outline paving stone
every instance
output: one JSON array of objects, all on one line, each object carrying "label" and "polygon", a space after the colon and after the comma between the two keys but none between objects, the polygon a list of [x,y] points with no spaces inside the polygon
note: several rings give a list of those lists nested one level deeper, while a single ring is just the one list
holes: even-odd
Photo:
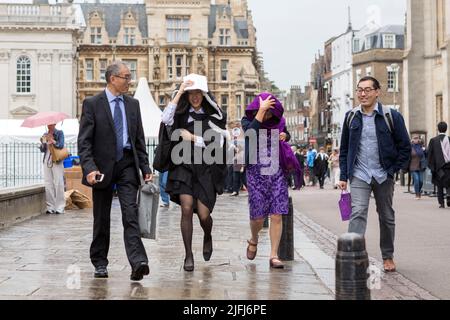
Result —
[{"label": "paving stone", "polygon": [[[70,299],[99,299],[122,300],[134,299],[201,300],[222,299],[231,300],[239,299],[250,300],[305,300],[309,299],[326,300],[333,299],[333,295],[309,264],[301,255],[301,250],[316,249],[308,243],[295,255],[295,261],[287,262],[285,270],[271,270],[269,266],[270,242],[267,228],[262,231],[256,261],[247,261],[245,254],[247,245],[246,241],[250,236],[247,197],[230,198],[225,196],[219,198],[213,217],[214,221],[213,240],[214,252],[210,262],[203,261],[202,252],[203,233],[195,216],[193,244],[195,270],[192,274],[183,271],[184,249],[180,228],[180,208],[174,206],[168,210],[161,210],[158,215],[157,240],[143,240],[149,257],[150,275],[138,284],[129,281],[131,270],[125,253],[120,210],[117,199],[114,200],[111,218],[111,241],[109,256],[109,279],[93,279],[93,269],[89,257],[89,249],[92,236],[92,215],[90,211],[70,211],[60,216],[43,216],[19,224],[0,231],[2,242],[0,249],[0,298],[5,299],[47,299],[51,300]],[[68,288],[68,283],[72,285],[75,278],[81,287],[77,290]],[[78,273],[68,272],[71,265]]]}]

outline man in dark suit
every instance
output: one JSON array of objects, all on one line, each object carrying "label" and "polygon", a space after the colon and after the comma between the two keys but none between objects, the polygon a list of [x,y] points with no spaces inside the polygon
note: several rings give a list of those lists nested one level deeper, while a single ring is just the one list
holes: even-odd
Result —
[{"label": "man in dark suit", "polygon": [[105,91],[84,101],[80,123],[78,142],[78,147],[83,173],[83,184],[93,187],[93,211],[94,215],[93,238],[90,250],[91,261],[95,267],[94,277],[99,278],[107,278],[108,255],[110,240],[110,214],[113,195],[113,186],[116,185],[122,213],[125,248],[132,271],[130,279],[134,281],[140,281],[144,276],[149,274],[148,259],[140,235],[138,220],[137,191],[141,183],[140,170],[146,182],[151,181],[153,177],[149,164],[139,104],[137,100],[125,95],[128,91],[131,78],[131,74],[127,66],[122,62],[115,62],[108,67],[105,75],[107,83]]},{"label": "man in dark suit", "polygon": [[320,189],[324,189],[324,185],[326,177],[328,166],[328,161],[329,157],[328,156],[325,152],[325,148],[321,147],[319,153],[314,161],[314,173],[318,178],[320,186]]},{"label": "man in dark suit", "polygon": [[437,186],[438,190],[438,201],[441,209],[445,208],[444,199],[444,187],[447,191],[447,206],[450,207],[450,193],[449,195],[450,187],[450,138],[446,134],[449,126],[444,122],[440,122],[438,126],[439,135],[436,137],[430,140],[427,153],[428,159],[428,166],[432,172],[433,184]]}]

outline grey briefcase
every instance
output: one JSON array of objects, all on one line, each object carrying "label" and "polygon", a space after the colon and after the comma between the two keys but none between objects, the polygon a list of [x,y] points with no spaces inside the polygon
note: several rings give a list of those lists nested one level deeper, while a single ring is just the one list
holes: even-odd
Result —
[{"label": "grey briefcase", "polygon": [[157,215],[159,207],[159,198],[160,194],[158,186],[153,183],[148,183],[140,187],[138,198],[139,218],[139,224],[141,236],[143,238],[156,240],[156,233]]}]

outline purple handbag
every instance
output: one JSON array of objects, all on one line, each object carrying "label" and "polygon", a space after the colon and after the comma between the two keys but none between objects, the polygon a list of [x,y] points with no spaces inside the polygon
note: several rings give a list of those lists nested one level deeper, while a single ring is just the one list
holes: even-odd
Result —
[{"label": "purple handbag", "polygon": [[342,192],[340,202],[339,200],[339,205],[342,221],[349,221],[351,216],[352,211],[351,200],[351,194],[346,192]]}]

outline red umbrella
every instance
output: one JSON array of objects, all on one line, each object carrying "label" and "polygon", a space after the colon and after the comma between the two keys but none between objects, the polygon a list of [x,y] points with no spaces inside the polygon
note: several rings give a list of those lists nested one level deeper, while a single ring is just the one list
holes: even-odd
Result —
[{"label": "red umbrella", "polygon": [[70,116],[62,112],[40,112],[26,119],[25,119],[21,126],[22,127],[35,128],[35,127],[51,125],[52,124],[56,124],[61,121],[65,119],[70,118]]}]

